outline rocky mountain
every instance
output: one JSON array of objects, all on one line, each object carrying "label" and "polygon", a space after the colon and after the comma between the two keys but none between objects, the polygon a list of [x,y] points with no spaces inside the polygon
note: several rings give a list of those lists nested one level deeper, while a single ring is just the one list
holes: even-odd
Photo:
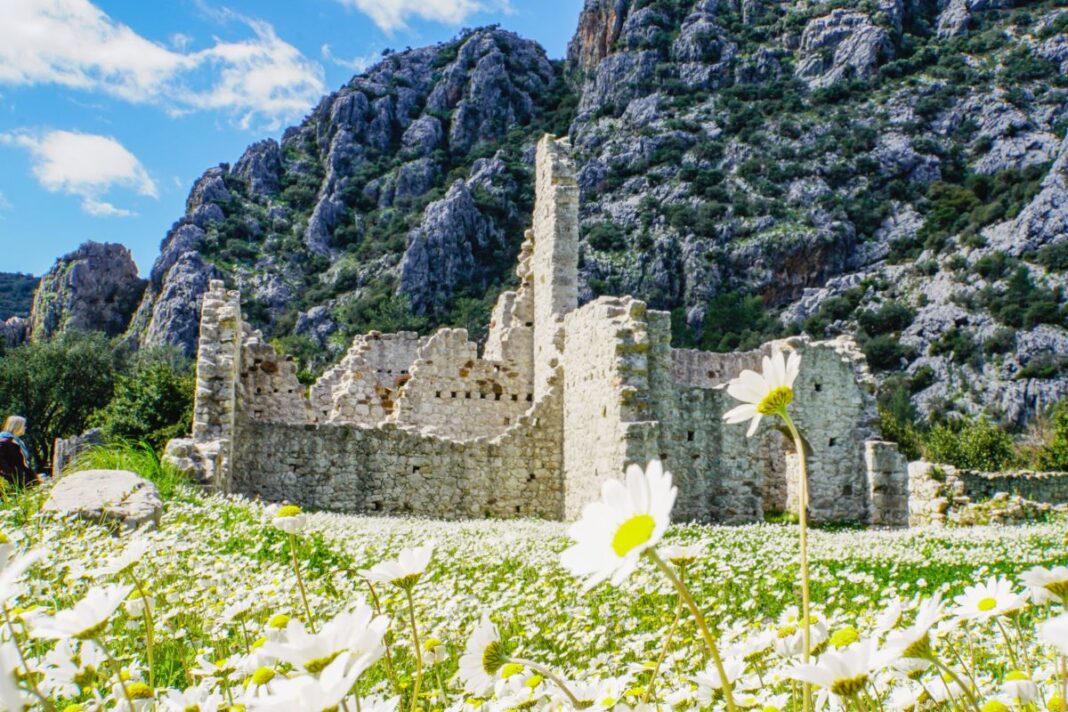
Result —
[{"label": "rocky mountain", "polygon": [[821,337],[849,331],[858,338],[899,413],[990,410],[1017,424],[1068,392],[1068,309],[1065,295],[1068,240],[1068,10],[1064,2],[993,0],[586,0],[565,61],[550,61],[536,44],[495,28],[466,31],[450,43],[385,55],[380,63],[321,101],[301,124],[204,173],[190,192],[186,213],[168,233],[128,333],[142,343],[195,348],[198,300],[214,276],[242,289],[250,319],[309,370],[322,367],[362,330],[482,325],[495,296],[506,287],[531,207],[531,149],[542,131],[571,135],[579,164],[583,206],[582,299],[630,292],[673,314],[676,344],[716,349],[744,348],[766,338],[802,330]]},{"label": "rocky mountain", "polygon": [[123,245],[88,241],[73,252],[59,258],[49,272],[42,277],[35,292],[28,324],[29,337],[33,339],[46,339],[63,330],[100,331],[113,336],[121,334],[125,331],[145,289],[145,282],[139,278],[137,268],[128,249]]}]

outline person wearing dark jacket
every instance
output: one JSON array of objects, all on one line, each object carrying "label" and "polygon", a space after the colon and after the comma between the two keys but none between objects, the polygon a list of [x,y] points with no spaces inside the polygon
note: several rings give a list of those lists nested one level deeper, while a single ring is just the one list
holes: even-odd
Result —
[{"label": "person wearing dark jacket", "polygon": [[22,487],[37,481],[30,466],[30,456],[29,451],[22,439],[26,430],[26,419],[20,416],[9,416],[5,422],[3,430],[0,434],[0,473],[7,482]]}]

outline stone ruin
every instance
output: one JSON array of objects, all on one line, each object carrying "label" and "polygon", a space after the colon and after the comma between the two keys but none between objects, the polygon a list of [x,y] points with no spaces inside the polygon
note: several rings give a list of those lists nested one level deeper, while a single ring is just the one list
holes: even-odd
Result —
[{"label": "stone ruin", "polygon": [[356,337],[346,356],[308,389],[297,381],[296,367],[242,320],[239,294],[214,281],[202,304],[193,436],[169,443],[166,457],[217,490],[337,511],[450,518],[505,517],[576,518],[608,478],[619,477],[627,465],[661,459],[680,488],[675,513],[677,519],[729,523],[761,521],[767,513],[796,511],[798,459],[784,436],[768,423],[751,439],[743,426],[725,426],[721,415],[735,404],[723,386],[744,368],[758,369],[761,357],[776,348],[794,348],[803,356],[792,412],[810,447],[811,518],[897,526],[908,525],[907,465],[894,444],[877,439],[872,379],[855,345],[846,339],[818,342],[799,337],[739,353],[715,353],[671,348],[669,315],[630,297],[603,297],[578,305],[579,193],[567,141],[545,136],[536,147],[536,210],[521,249],[517,270],[520,286],[499,296],[482,353],[464,329],[442,329],[432,335],[371,333]]}]

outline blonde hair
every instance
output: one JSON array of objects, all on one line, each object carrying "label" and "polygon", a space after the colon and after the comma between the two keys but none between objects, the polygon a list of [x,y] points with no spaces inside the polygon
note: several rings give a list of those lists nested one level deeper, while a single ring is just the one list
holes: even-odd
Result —
[{"label": "blonde hair", "polygon": [[24,435],[26,431],[26,420],[23,416],[12,415],[7,418],[4,424],[4,430],[11,433],[17,437]]}]

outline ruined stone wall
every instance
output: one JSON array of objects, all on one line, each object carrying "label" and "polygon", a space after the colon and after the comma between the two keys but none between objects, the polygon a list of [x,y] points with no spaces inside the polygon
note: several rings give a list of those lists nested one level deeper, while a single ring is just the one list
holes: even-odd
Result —
[{"label": "ruined stone wall", "polygon": [[260,332],[252,329],[246,323],[243,327],[241,367],[239,373],[238,408],[247,417],[255,420],[296,424],[312,422],[312,411],[305,395],[306,388],[297,379],[295,362],[281,355],[265,340]]},{"label": "ruined stone wall", "polygon": [[386,334],[373,332],[356,337],[345,357],[312,385],[308,394],[313,421],[373,426],[392,414],[401,390],[410,378],[410,371],[419,350],[428,340],[413,332]]},{"label": "ruined stone wall", "polygon": [[908,464],[909,522],[912,526],[925,525],[966,524],[1000,522],[1009,523],[1037,518],[1054,510],[1068,512],[1068,472],[1035,472],[1031,471],[987,472],[959,469],[953,466],[917,461]]},{"label": "ruined stone wall", "polygon": [[291,501],[309,507],[358,513],[411,514],[449,519],[468,517],[522,517],[563,518],[560,443],[563,439],[560,395],[558,386],[500,437],[461,441],[436,437],[390,424],[375,428],[327,423],[298,426],[242,420],[236,442],[234,478],[234,491],[275,501]]},{"label": "ruined stone wall", "polygon": [[570,155],[570,145],[567,140],[546,135],[538,143],[536,155],[535,208],[533,218],[534,329],[535,337],[534,356],[534,395],[539,399],[548,389],[548,379],[558,364],[563,344],[562,319],[578,305],[579,195],[575,167]]},{"label": "ruined stone wall", "polygon": [[600,496],[601,485],[608,479],[621,477],[626,465],[633,461],[645,465],[650,449],[647,444],[656,440],[647,432],[656,426],[648,409],[645,354],[648,344],[644,318],[645,303],[627,298],[602,297],[572,312],[565,317],[563,366],[564,390],[564,428],[563,453],[565,493],[564,514],[567,519],[578,518],[584,505]]},{"label": "ruined stone wall", "polygon": [[508,428],[533,405],[532,372],[522,370],[514,361],[494,362],[478,359],[477,344],[469,341],[466,329],[443,329],[435,333],[420,350],[411,372],[411,377],[398,400],[392,422],[422,428],[424,432],[459,439],[495,436]]}]

